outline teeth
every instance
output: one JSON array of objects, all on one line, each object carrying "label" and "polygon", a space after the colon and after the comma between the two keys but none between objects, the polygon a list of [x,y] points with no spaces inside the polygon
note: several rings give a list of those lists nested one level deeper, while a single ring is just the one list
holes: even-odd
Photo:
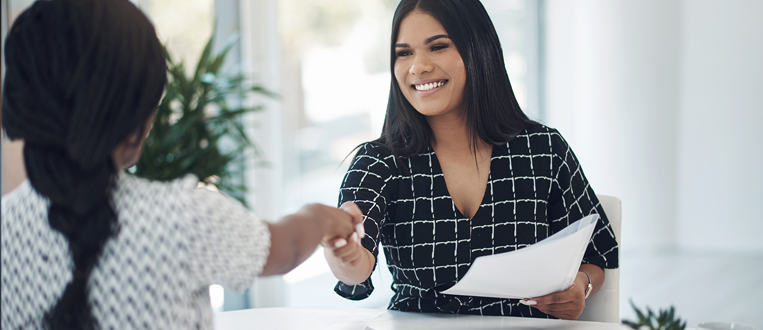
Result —
[{"label": "teeth", "polygon": [[428,83],[427,84],[417,85],[414,86],[416,90],[421,91],[428,91],[441,86],[444,85],[445,82],[441,81],[438,82]]}]

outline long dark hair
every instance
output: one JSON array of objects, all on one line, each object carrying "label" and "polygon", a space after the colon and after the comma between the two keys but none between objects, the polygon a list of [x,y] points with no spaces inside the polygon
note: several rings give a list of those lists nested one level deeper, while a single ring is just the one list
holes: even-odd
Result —
[{"label": "long dark hair", "polygon": [[415,110],[402,93],[394,74],[394,67],[397,55],[395,49],[401,22],[407,15],[416,10],[430,14],[441,23],[463,59],[466,71],[466,81],[464,89],[464,104],[467,130],[470,135],[470,143],[475,156],[479,140],[492,144],[498,144],[508,142],[529,125],[537,124],[526,116],[520,108],[513,91],[505,67],[503,54],[497,34],[490,18],[479,0],[401,0],[394,15],[390,45],[390,70],[392,74],[390,91],[384,126],[381,137],[373,142],[384,146],[391,150],[395,156],[408,156],[422,153],[427,150],[432,132],[424,116]]},{"label": "long dark hair", "polygon": [[24,139],[24,161],[30,182],[36,191],[50,200],[48,224],[67,239],[73,262],[72,277],[60,298],[44,317],[44,324],[50,329],[98,329],[88,298],[88,280],[108,239],[118,233],[117,220],[111,197],[117,171],[110,156],[115,147],[134,132],[140,132],[158,104],[166,81],[166,69],[161,45],[149,20],[129,0],[53,0],[36,2],[18,17],[9,31],[5,46],[6,72],[2,102],[2,126],[10,139]]}]

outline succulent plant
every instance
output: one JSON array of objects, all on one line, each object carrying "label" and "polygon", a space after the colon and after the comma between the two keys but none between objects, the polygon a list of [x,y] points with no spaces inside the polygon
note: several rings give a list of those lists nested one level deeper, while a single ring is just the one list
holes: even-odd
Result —
[{"label": "succulent plant", "polygon": [[646,314],[639,310],[631,300],[630,303],[637,315],[637,321],[622,320],[622,323],[627,325],[634,329],[643,330],[683,330],[686,326],[686,322],[681,320],[675,313],[675,309],[672,305],[669,309],[663,310],[662,309],[656,314],[648,307],[646,307]]}]

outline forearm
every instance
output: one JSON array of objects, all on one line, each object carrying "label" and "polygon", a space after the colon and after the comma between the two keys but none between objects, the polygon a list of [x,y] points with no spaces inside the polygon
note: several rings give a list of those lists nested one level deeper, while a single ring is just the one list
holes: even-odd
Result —
[{"label": "forearm", "polygon": [[603,284],[605,278],[605,274],[603,269],[598,266],[591,264],[581,264],[579,271],[583,271],[589,275],[592,286],[592,291],[590,296],[593,296],[600,289]]},{"label": "forearm", "polygon": [[[325,248],[324,252],[327,262],[332,272],[337,279],[348,285],[355,285],[363,282],[371,275],[375,262],[374,256],[367,250],[361,246],[357,246],[359,256],[354,263],[350,263],[342,262],[342,260],[334,255],[331,250]],[[348,242],[348,244],[358,244],[355,242]]]},{"label": "forearm", "polygon": [[302,213],[295,213],[282,218],[278,223],[268,223],[271,236],[271,246],[267,261],[260,276],[284,274],[288,272],[304,261],[313,253],[328,229],[328,223],[325,219],[310,217]]}]

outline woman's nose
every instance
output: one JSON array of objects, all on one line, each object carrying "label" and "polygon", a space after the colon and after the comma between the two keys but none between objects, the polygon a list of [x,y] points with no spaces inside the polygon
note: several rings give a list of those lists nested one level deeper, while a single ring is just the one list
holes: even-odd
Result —
[{"label": "woman's nose", "polygon": [[431,72],[434,70],[434,66],[427,55],[415,55],[414,61],[409,71],[410,74],[416,75],[420,75],[427,72]]}]

